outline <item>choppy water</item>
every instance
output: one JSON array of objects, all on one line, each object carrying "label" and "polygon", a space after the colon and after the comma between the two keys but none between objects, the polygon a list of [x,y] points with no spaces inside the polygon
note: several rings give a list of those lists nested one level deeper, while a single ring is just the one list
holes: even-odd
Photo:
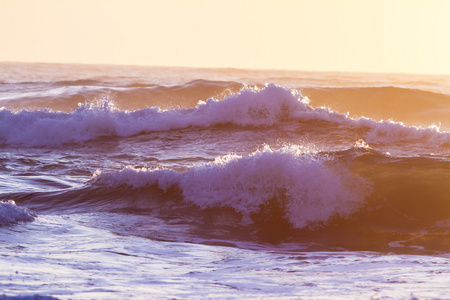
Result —
[{"label": "choppy water", "polygon": [[436,76],[229,70],[1,63],[0,68],[0,291],[4,298],[43,296],[65,299],[92,298],[291,298],[314,299],[347,298],[356,299],[383,298],[394,299],[449,298],[450,190],[450,76]]}]

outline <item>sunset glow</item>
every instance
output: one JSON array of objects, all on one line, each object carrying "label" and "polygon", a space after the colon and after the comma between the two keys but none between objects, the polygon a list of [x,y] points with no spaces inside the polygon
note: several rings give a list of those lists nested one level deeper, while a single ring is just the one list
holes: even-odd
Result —
[{"label": "sunset glow", "polygon": [[343,1],[326,0],[312,1],[252,1],[248,0],[210,1],[201,0],[187,1],[176,0],[162,1],[85,0],[71,1],[47,0],[5,0],[0,2],[0,22],[3,44],[0,48],[0,61],[126,64],[170,66],[261,68],[331,71],[393,72],[450,74],[450,1],[439,0],[375,1],[347,0]]}]

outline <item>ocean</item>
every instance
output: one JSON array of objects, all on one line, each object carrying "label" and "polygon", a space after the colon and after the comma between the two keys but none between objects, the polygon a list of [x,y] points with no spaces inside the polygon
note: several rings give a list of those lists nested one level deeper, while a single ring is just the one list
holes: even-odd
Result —
[{"label": "ocean", "polygon": [[450,299],[450,76],[435,75],[380,74],[128,66],[0,63],[0,299],[385,299]]}]

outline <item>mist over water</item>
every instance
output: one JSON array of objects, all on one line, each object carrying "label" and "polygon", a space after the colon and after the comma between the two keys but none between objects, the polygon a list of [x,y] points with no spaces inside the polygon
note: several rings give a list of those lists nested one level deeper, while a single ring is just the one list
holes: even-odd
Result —
[{"label": "mist over water", "polygon": [[[203,69],[2,63],[0,83],[0,221],[1,239],[0,282],[8,284],[2,292],[8,296],[38,295],[58,298],[165,297],[193,298],[200,287],[206,298],[221,295],[228,297],[297,296],[314,299],[334,295],[338,298],[378,297],[403,298],[411,296],[439,298],[449,292],[444,276],[448,271],[449,231],[450,143],[450,77],[436,76]],[[332,280],[323,271],[351,275],[343,266],[357,269],[364,283],[361,287]],[[403,280],[394,287],[390,261],[394,261]],[[42,278],[42,285],[22,284],[22,271],[32,278]],[[419,288],[415,282],[426,282],[430,288]],[[152,272],[157,268],[160,280],[155,280]],[[411,271],[419,266],[424,267],[423,273]],[[86,270],[78,275],[71,275],[73,270]],[[261,285],[261,269],[267,280]],[[157,266],[149,262],[155,259],[162,262]],[[128,270],[137,267],[136,275]]]}]

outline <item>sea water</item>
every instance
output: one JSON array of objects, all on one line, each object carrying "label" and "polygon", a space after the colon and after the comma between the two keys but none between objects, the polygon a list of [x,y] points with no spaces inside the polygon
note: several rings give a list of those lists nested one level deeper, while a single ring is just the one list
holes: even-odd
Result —
[{"label": "sea water", "polygon": [[197,299],[220,298],[350,299],[450,299],[450,198],[450,76],[300,72],[287,71],[84,65],[0,63],[0,299],[85,299],[164,298]]}]

